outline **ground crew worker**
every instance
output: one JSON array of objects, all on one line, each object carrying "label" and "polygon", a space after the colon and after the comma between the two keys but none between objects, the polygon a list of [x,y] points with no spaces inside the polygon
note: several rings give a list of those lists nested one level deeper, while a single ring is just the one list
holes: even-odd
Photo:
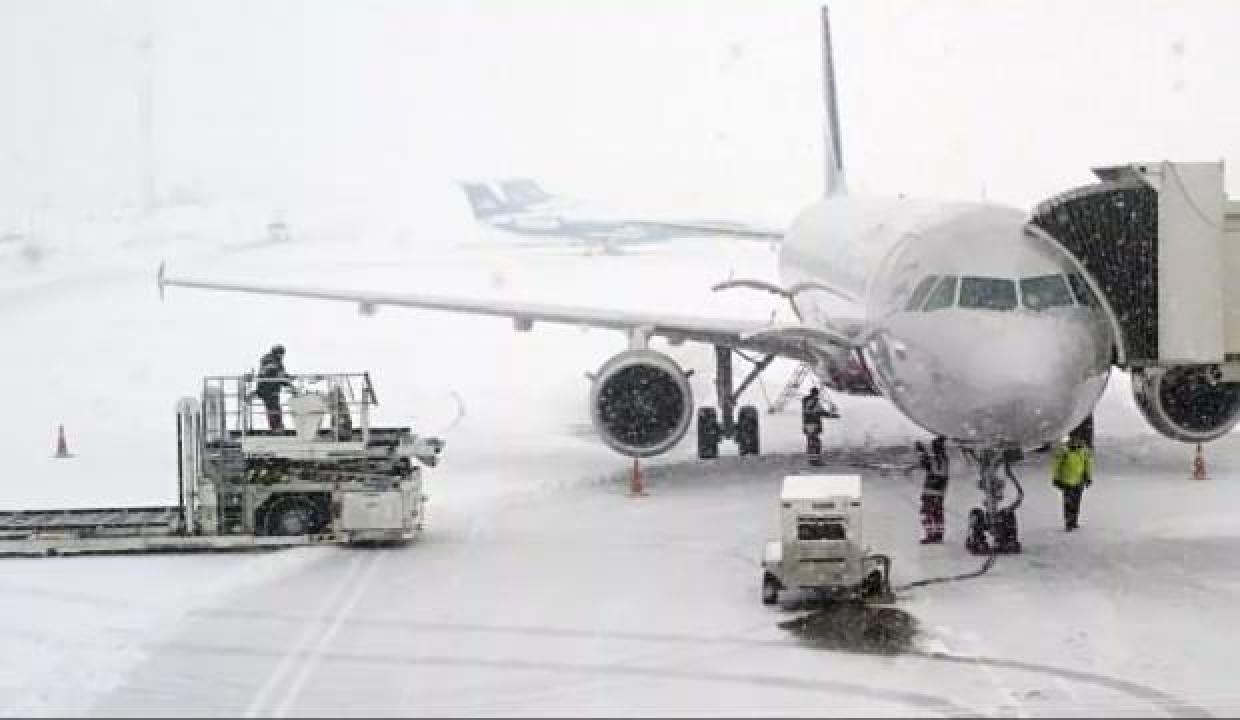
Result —
[{"label": "ground crew worker", "polygon": [[919,457],[919,463],[925,474],[921,498],[921,508],[920,512],[924,535],[920,543],[925,544],[942,543],[945,529],[944,506],[949,477],[949,463],[944,437],[938,436],[932,441],[930,452],[919,440],[915,444]]},{"label": "ground crew worker", "polygon": [[1084,489],[1092,483],[1093,460],[1091,452],[1080,436],[1070,438],[1067,447],[1060,446],[1056,451],[1052,464],[1052,484],[1062,491],[1065,531],[1070,532],[1078,528],[1078,520],[1080,504]]},{"label": "ground crew worker", "polygon": [[283,430],[282,413],[279,400],[281,387],[291,387],[291,383],[283,364],[285,349],[282,345],[276,344],[269,353],[264,354],[260,360],[255,392],[262,400],[265,406],[269,430]]},{"label": "ground crew worker", "polygon": [[807,452],[811,464],[821,465],[822,461],[821,456],[822,452],[821,437],[823,427],[821,419],[838,416],[834,412],[825,410],[820,399],[819,388],[815,386],[810,391],[802,400],[802,413],[803,431],[806,436]]}]

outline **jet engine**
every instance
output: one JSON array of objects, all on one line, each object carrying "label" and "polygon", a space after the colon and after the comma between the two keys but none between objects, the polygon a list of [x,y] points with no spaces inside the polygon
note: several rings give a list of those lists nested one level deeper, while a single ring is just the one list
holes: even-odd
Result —
[{"label": "jet engine", "polygon": [[1132,388],[1134,399],[1143,416],[1152,427],[1167,438],[1188,443],[1209,442],[1229,432],[1240,419],[1240,384],[1223,383],[1205,367],[1177,366],[1161,372],[1133,371],[1132,376]]},{"label": "jet engine", "polygon": [[649,350],[630,350],[612,357],[600,369],[595,377],[590,393],[591,416],[594,427],[606,444],[621,454],[633,457],[650,457],[669,451],[684,435],[689,427],[694,405],[691,389],[686,375],[671,357]]}]

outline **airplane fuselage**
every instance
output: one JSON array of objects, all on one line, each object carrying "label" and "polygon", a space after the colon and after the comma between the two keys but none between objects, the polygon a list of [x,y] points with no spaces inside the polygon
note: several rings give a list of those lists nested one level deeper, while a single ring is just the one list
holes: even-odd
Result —
[{"label": "airplane fuselage", "polygon": [[832,196],[807,208],[790,227],[781,250],[780,269],[784,286],[810,281],[837,288],[852,299],[818,290],[802,291],[793,301],[803,322],[839,329],[842,317],[855,321],[850,332],[869,338],[859,350],[878,390],[911,420],[927,430],[962,442],[1030,447],[1061,438],[1091,411],[1109,378],[1112,340],[1102,309],[1070,257],[1040,230],[1028,226],[1024,212],[992,204],[936,203]]}]

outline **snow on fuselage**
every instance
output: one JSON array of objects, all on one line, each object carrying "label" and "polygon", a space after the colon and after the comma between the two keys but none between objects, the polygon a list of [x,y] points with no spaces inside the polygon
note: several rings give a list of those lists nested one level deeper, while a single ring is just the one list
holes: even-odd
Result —
[{"label": "snow on fuselage", "polygon": [[995,205],[960,203],[949,204],[842,196],[827,198],[803,211],[786,234],[779,264],[784,285],[812,281],[841,290],[853,300],[819,290],[807,290],[794,297],[796,309],[804,322],[822,326],[838,318],[858,319],[871,338],[862,351],[880,391],[904,414],[928,431],[965,442],[1012,444],[1027,448],[1062,437],[1091,411],[1109,378],[1112,339],[1104,314],[1069,257],[1038,229],[1027,226],[1024,212]]}]

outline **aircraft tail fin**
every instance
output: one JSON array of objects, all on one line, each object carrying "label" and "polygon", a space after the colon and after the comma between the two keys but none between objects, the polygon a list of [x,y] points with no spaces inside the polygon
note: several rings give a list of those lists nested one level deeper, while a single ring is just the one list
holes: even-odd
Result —
[{"label": "aircraft tail fin", "polygon": [[515,209],[507,205],[486,183],[472,182],[463,182],[461,186],[471,207],[474,217],[479,220],[485,220],[495,215],[509,212]]},{"label": "aircraft tail fin", "polygon": [[824,128],[825,172],[825,194],[829,196],[846,193],[846,185],[838,110],[836,81],[828,11],[827,5],[822,5],[821,10],[823,73]]},{"label": "aircraft tail fin", "polygon": [[552,195],[548,194],[535,180],[528,178],[511,178],[500,182],[500,188],[505,200],[509,205],[522,208],[552,200]]}]

